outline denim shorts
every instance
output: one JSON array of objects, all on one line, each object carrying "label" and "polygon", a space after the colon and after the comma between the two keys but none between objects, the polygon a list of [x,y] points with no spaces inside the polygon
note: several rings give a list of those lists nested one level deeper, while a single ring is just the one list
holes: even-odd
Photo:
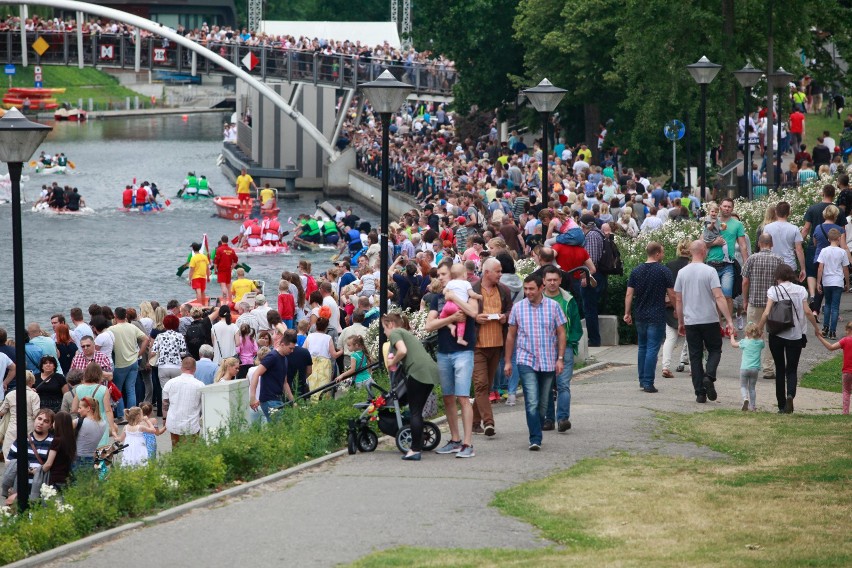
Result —
[{"label": "denim shorts", "polygon": [[725,298],[732,298],[734,285],[734,264],[728,263],[724,265],[716,268],[720,281],[722,292]]},{"label": "denim shorts", "polygon": [[441,383],[442,395],[449,396],[469,397],[471,393],[472,376],[474,363],[474,350],[466,350],[453,353],[438,353],[437,361]]}]

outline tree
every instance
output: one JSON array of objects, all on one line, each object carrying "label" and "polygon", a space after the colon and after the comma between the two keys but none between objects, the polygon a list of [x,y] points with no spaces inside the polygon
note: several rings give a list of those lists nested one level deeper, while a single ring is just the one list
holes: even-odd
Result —
[{"label": "tree", "polygon": [[494,109],[514,101],[517,95],[517,85],[512,82],[511,76],[523,76],[523,56],[525,43],[516,40],[512,26],[519,0],[467,0],[460,2],[447,2],[435,0],[421,0],[414,4],[413,24],[415,48],[421,51],[427,50],[437,54],[442,54],[454,61],[460,79],[454,88],[456,110],[465,111],[474,105],[483,109]]}]

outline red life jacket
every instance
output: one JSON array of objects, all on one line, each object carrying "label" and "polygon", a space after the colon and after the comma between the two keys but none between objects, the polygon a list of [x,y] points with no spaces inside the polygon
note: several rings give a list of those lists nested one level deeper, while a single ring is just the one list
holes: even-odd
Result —
[{"label": "red life jacket", "polygon": [[141,206],[148,202],[148,194],[146,189],[142,188],[138,188],[136,191],[136,205]]},{"label": "red life jacket", "polygon": [[262,227],[258,224],[254,222],[249,229],[249,236],[251,237],[260,239],[262,234]]},{"label": "red life jacket", "polygon": [[273,219],[269,221],[268,228],[269,231],[277,233],[280,231],[280,224],[278,220],[277,219]]},{"label": "red life jacket", "polygon": [[122,203],[125,208],[131,207],[133,198],[133,193],[132,189],[124,189],[122,196]]}]

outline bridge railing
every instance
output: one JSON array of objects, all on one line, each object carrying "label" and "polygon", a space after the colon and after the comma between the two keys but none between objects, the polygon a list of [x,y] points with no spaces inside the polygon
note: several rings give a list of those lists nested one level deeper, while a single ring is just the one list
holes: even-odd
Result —
[{"label": "bridge railing", "polygon": [[[398,65],[382,60],[337,54],[329,55],[270,46],[248,46],[240,44],[210,42],[207,47],[238,66],[249,53],[254,54],[258,63],[249,73],[264,79],[268,78],[335,86],[348,89],[357,89],[360,84],[375,79],[387,68],[396,77],[413,85],[416,94],[450,95],[457,78],[455,70],[435,61]],[[134,69],[136,53],[135,38],[131,35],[84,35],[82,49],[85,64],[105,68]],[[28,60],[30,64],[77,65],[79,49],[76,32],[27,32]],[[189,75],[192,65],[192,52],[165,39],[150,37],[141,39],[140,69],[169,71]],[[20,34],[17,30],[0,32],[0,61],[13,64],[22,62]],[[197,74],[225,73],[223,69],[204,58],[197,58]],[[31,47],[39,36],[47,42],[48,48],[40,57]]]}]

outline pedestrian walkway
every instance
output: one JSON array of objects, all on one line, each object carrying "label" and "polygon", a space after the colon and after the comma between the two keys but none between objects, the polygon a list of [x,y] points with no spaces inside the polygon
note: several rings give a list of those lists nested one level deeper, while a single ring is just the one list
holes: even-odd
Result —
[{"label": "pedestrian walkway", "polygon": [[[664,453],[668,455],[713,457],[714,453],[706,448],[657,436],[656,411],[693,412],[722,408],[739,409],[738,359],[728,345],[720,367],[719,399],[713,403],[695,404],[689,373],[678,373],[674,379],[658,379],[659,394],[640,393],[634,364],[636,346],[620,346],[598,351],[597,358],[619,365],[579,375],[573,380],[572,429],[566,433],[546,432],[541,453],[527,451],[527,432],[522,403],[515,407],[497,406],[495,438],[474,437],[477,456],[470,460],[425,453],[422,462],[403,462],[397,449],[389,444],[372,453],[344,457],[290,479],[263,487],[223,505],[196,511],[170,522],[141,529],[53,566],[75,565],[84,558],[87,568],[148,565],[154,553],[158,565],[226,567],[242,564],[263,566],[284,563],[302,566],[329,566],[353,561],[373,551],[403,545],[445,548],[473,548],[488,547],[529,548],[549,545],[533,527],[501,513],[489,505],[497,491],[568,468],[583,458],[605,456],[615,451]],[[801,388],[796,399],[796,412],[839,412],[840,396]],[[774,412],[774,382],[761,380],[758,385],[758,409]],[[809,354],[807,362],[817,358],[816,354]]]}]

